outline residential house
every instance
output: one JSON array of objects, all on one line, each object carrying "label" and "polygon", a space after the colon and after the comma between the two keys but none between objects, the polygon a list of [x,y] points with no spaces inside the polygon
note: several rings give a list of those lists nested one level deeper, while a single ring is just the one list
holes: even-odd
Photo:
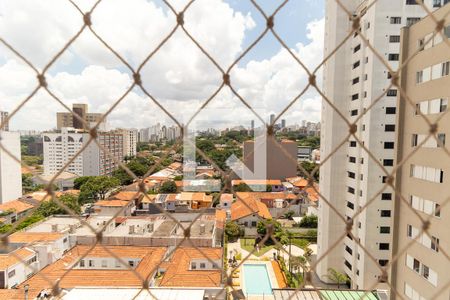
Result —
[{"label": "residential house", "polygon": [[232,180],[232,186],[235,187],[241,184],[245,184],[253,190],[256,191],[266,191],[270,187],[271,192],[276,192],[283,191],[284,189],[281,180],[276,179],[274,180],[248,180],[234,179],[236,180]]},{"label": "residential house", "polygon": [[10,288],[14,288],[32,276],[34,271],[38,269],[39,265],[38,256],[36,252],[28,248],[18,248],[8,253],[0,254],[0,288],[5,289]]},{"label": "residential house", "polygon": [[255,227],[260,220],[265,219],[271,219],[272,217],[266,204],[251,197],[247,197],[245,198],[237,198],[235,202],[231,206],[231,220],[236,222],[240,225],[250,228]]},{"label": "residential house", "polygon": [[32,211],[34,207],[33,205],[24,202],[20,200],[12,200],[14,201],[9,201],[0,205],[0,223],[5,224],[10,224],[14,223],[19,220],[24,218],[29,215]]}]

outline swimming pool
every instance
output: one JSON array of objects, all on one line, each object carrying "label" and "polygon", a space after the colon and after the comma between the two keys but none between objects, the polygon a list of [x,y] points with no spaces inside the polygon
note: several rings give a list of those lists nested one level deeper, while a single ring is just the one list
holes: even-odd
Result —
[{"label": "swimming pool", "polygon": [[266,265],[264,264],[243,264],[244,286],[244,293],[250,295],[272,295],[272,288],[269,277]]}]

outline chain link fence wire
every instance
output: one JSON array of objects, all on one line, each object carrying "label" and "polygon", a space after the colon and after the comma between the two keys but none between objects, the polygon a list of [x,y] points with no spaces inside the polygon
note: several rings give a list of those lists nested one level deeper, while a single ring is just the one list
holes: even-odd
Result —
[{"label": "chain link fence wire", "polygon": [[[277,15],[290,0],[283,1],[271,14],[267,14],[256,0],[249,1],[266,22],[265,28],[229,66],[221,66],[217,61],[186,28],[184,17],[195,0],[191,0],[178,12],[168,0],[161,0],[176,19],[169,32],[135,69],[95,30],[95,12],[102,9],[101,3],[108,0],[99,0],[85,13],[73,0],[67,0],[67,4],[79,12],[79,16],[82,20],[82,26],[50,60],[41,71],[1,36],[0,42],[35,73],[36,83],[29,95],[21,101],[0,126],[0,130],[40,91],[44,91],[55,101],[61,105],[89,130],[89,140],[59,171],[45,187],[47,197],[89,229],[95,237],[95,242],[70,265],[58,280],[52,280],[18,255],[11,251],[14,257],[44,280],[47,284],[44,288],[51,288],[53,297],[62,297],[60,283],[82,259],[88,256],[94,248],[100,247],[119,262],[141,282],[140,289],[132,299],[136,299],[144,292],[157,299],[149,288],[152,275],[162,266],[162,260],[147,274],[140,274],[119,256],[102,243],[103,234],[110,223],[123,213],[125,207],[112,216],[106,224],[97,229],[62,202],[56,196],[53,184],[58,176],[93,142],[109,157],[113,160],[130,176],[138,182],[139,189],[134,196],[141,196],[151,201],[147,192],[144,179],[157,170],[172,151],[182,148],[183,138],[178,139],[165,155],[161,156],[144,176],[138,177],[125,165],[99,143],[97,138],[99,126],[115,109],[133,89],[138,89],[176,124],[182,133],[187,130],[196,117],[222,90],[227,89],[266,126],[269,139],[274,139],[274,125],[307,91],[312,90],[318,93],[323,99],[323,105],[331,107],[348,127],[348,132],[344,139],[310,172],[306,171],[296,159],[292,159],[284,148],[275,143],[283,155],[297,165],[300,172],[308,181],[306,188],[312,189],[318,196],[322,205],[327,206],[335,213],[345,226],[345,230],[337,241],[331,246],[306,269],[304,280],[288,298],[294,299],[299,291],[306,286],[318,292],[320,288],[314,284],[312,278],[317,266],[331,251],[335,250],[346,236],[351,236],[357,245],[377,267],[379,272],[378,280],[367,291],[374,290],[379,283],[386,283],[398,299],[404,299],[397,287],[392,285],[389,270],[419,237],[425,233],[430,239],[431,217],[425,218],[418,213],[396,186],[395,177],[400,168],[405,167],[406,162],[430,139],[434,139],[450,159],[450,152],[442,143],[437,134],[439,122],[449,112],[443,113],[435,123],[419,110],[418,114],[429,127],[429,133],[426,138],[400,161],[396,162],[391,171],[385,168],[357,134],[357,126],[366,114],[383,99],[389,89],[397,88],[402,100],[415,109],[415,104],[399,84],[399,74],[420,51],[416,51],[394,70],[391,65],[362,32],[360,23],[362,15],[356,14],[345,6],[341,0],[334,0],[342,11],[348,16],[351,29],[342,41],[313,69],[309,69],[299,56],[292,51],[276,30]],[[70,109],[49,87],[46,80],[46,73],[85,30],[89,32],[132,73],[133,82],[106,112],[93,128],[79,115]],[[175,118],[168,107],[164,107],[152,93],[144,87],[141,77],[141,70],[171,38],[177,31],[185,34],[217,70],[217,74],[222,77],[222,82],[185,124]],[[281,48],[287,51],[301,70],[305,71],[308,76],[308,82],[298,94],[292,98],[271,123],[266,123],[263,116],[259,115],[233,84],[233,79],[230,75],[233,68],[268,34],[273,36]],[[353,36],[357,36],[389,73],[391,80],[382,93],[372,99],[370,105],[354,121],[346,117],[347,113],[341,110],[324,93],[317,82],[318,72]],[[350,138],[353,138],[370,159],[372,164],[380,169],[386,177],[384,184],[377,193],[373,196],[349,219],[335,207],[332,200],[323,196],[315,185],[314,176]],[[353,233],[354,219],[370,206],[387,188],[394,191],[396,200],[401,202],[411,210],[422,225],[419,233],[403,248],[395,252],[387,265],[381,267],[373,255],[357,238]],[[170,255],[187,243],[215,266],[215,261],[200,247],[196,246],[190,239],[191,227],[206,213],[207,208],[199,209],[196,218],[186,227],[168,212],[161,208],[160,213],[183,229],[184,235],[170,251]],[[236,199],[251,211],[253,210],[236,192],[231,184],[231,170],[223,170],[202,150],[195,148],[199,156],[212,165],[221,175],[224,182],[219,197],[229,189]],[[432,36],[424,44],[430,43],[436,35],[440,35],[450,51],[450,41],[445,35],[443,31],[448,15],[438,20],[421,0],[416,0],[425,13],[436,25]],[[236,289],[233,285],[232,275],[256,252],[256,247],[236,266],[226,271],[222,271],[223,287],[218,297],[227,295]],[[275,236],[273,225],[267,225],[265,237],[258,243],[261,248],[269,239],[286,255],[290,255],[282,246]],[[24,221],[22,219],[13,224],[10,232],[3,234],[1,238],[1,248],[12,251],[8,236]],[[0,148],[31,173],[32,168],[8,151],[0,141]],[[434,299],[450,288],[450,281],[435,291]],[[450,262],[448,250],[440,247],[438,252]],[[380,0],[373,0],[366,6],[369,11]],[[450,201],[449,196],[437,210],[442,210]],[[254,152],[262,145],[255,145]],[[291,204],[283,210],[289,211]]]}]

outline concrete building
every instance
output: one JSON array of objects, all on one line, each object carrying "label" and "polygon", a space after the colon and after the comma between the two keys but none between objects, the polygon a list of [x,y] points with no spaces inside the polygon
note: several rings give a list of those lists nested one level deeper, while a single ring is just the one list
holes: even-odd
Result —
[{"label": "concrete building", "polygon": [[[317,267],[318,276],[325,281],[328,268],[334,268],[344,272],[349,276],[352,288],[361,289],[370,288],[379,281],[380,267],[391,261],[393,222],[392,215],[394,194],[392,189],[386,188],[382,193],[378,193],[384,185],[385,175],[381,168],[376,167],[369,155],[358,143],[355,138],[350,137],[342,147],[338,148],[349,132],[349,127],[332,107],[323,100],[321,132],[321,160],[329,159],[321,168],[320,177],[320,192],[346,220],[352,221],[352,231],[354,238],[349,235],[342,238],[346,230],[346,224],[323,200],[319,202],[318,257],[327,254]],[[351,123],[357,120],[355,134],[364,144],[378,161],[390,172],[395,164],[397,92],[395,88],[386,89],[390,84],[390,76],[386,67],[366,45],[357,34],[353,34],[324,65],[323,90],[326,96]],[[345,0],[342,4],[356,16],[360,15],[360,29],[370,43],[390,65],[395,70],[399,67],[400,39],[400,30],[402,26],[413,24],[426,14],[423,8],[414,1],[391,1]],[[328,0],[326,4],[325,33],[325,57],[333,52],[352,30],[353,22],[336,1]],[[373,197],[374,201],[353,219],[355,213]],[[375,262],[359,247],[358,242],[375,258]],[[433,1],[426,0],[425,4],[433,10]],[[384,93],[383,97],[366,112],[376,99]],[[386,288],[382,283],[376,287]]]},{"label": "concrete building", "polygon": [[[98,132],[97,140],[102,148],[109,152],[110,156],[106,153],[94,142],[89,143],[82,153],[76,157],[74,161],[64,170],[79,176],[91,176],[108,175],[118,168],[118,162],[123,160],[123,135],[112,132]],[[44,153],[44,175],[54,175],[61,169],[89,142],[90,135],[84,131],[72,128],[62,128],[60,131],[43,133]]]},{"label": "concrete building", "polygon": [[[55,175],[58,171],[64,167],[66,163],[70,161],[82,148],[85,135],[83,131],[72,128],[63,128],[57,132],[46,132],[42,134],[44,155],[44,175]],[[66,171],[75,174],[79,176],[83,176],[83,155],[79,155],[75,159],[65,170]]]},{"label": "concrete building", "polygon": [[[73,104],[72,111],[80,116],[87,124],[83,124],[83,122],[77,118],[70,112],[57,112],[57,129],[61,129],[65,127],[71,127],[77,129],[88,129],[87,125],[94,125],[100,121],[104,114],[98,113],[88,113],[88,104]],[[104,126],[105,120],[102,123]]]},{"label": "concrete building", "polygon": [[[414,105],[410,105],[404,98],[400,96],[399,107],[397,161],[401,161],[413,151],[418,151],[402,165],[397,174],[396,186],[408,203],[398,200],[395,209],[396,223],[394,235],[394,251],[401,253],[394,267],[392,280],[400,298],[448,300],[450,296],[448,285],[450,278],[448,271],[449,260],[447,254],[450,247],[450,205],[444,205],[450,193],[450,158],[442,148],[449,149],[446,139],[450,134],[450,117],[448,113],[448,102],[450,98],[450,51],[440,34],[433,37],[436,24],[429,16],[421,21],[402,30],[401,62],[405,61],[417,51],[423,48],[415,57],[411,59],[401,73],[401,85]],[[433,13],[436,19],[441,21],[445,16],[444,31],[447,39],[450,39],[450,3]],[[420,114],[429,119],[432,125],[437,121],[438,127],[436,136],[426,140],[431,129]],[[428,234],[422,232],[423,222],[419,219],[430,220]],[[445,291],[439,295],[435,294],[441,290]],[[406,248],[406,252],[399,252]]]},{"label": "concrete building", "polygon": [[3,203],[14,200],[22,196],[21,164],[12,158],[7,152],[8,152],[17,159],[21,160],[20,133],[14,132],[0,131],[0,143],[5,149],[0,148],[0,204]]},{"label": "concrete building", "polygon": [[[9,131],[9,122],[6,122],[6,120],[8,116],[8,112],[6,112],[0,111],[0,125],[2,124],[4,125],[3,126],[1,129],[0,127],[0,130],[7,131]],[[3,123],[4,123],[6,124],[3,124]]]},{"label": "concrete building", "polygon": [[[269,138],[268,137],[266,145],[266,178],[256,178],[259,179],[277,179],[283,181],[288,177],[293,177],[297,175],[297,168],[296,164],[297,158],[297,145],[295,142],[288,140],[283,140],[279,142]],[[244,141],[243,154],[244,163],[250,170],[254,170],[254,147],[255,141]]]},{"label": "concrete building", "polygon": [[138,130],[136,129],[118,129],[113,132],[124,135],[123,136],[123,155],[126,157],[135,157],[137,153],[138,132]]}]

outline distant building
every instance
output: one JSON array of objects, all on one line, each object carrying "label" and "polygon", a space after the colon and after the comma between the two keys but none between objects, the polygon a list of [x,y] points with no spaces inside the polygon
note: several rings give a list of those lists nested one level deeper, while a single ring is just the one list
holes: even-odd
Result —
[{"label": "distant building", "polygon": [[[118,168],[118,162],[123,161],[123,135],[112,132],[98,132],[97,141],[100,145],[107,153],[103,152],[101,148],[94,142],[89,143],[82,153],[76,157],[72,163],[64,170],[79,176],[91,176],[108,175]],[[75,156],[90,139],[90,135],[84,131],[71,128],[62,128],[60,131],[43,133],[44,153],[44,175],[54,175],[61,169]]]},{"label": "distant building", "polygon": [[8,152],[16,158],[20,160],[21,158],[20,133],[14,132],[0,131],[0,143],[7,151],[0,148],[0,203],[3,203],[14,200],[22,196],[21,164],[11,157],[7,152]]},{"label": "distant building", "polygon": [[6,112],[0,111],[0,125],[4,123],[5,121],[6,123],[4,124],[3,128],[0,128],[0,130],[7,131],[9,131],[9,122],[6,122],[7,116],[8,118],[8,112]]},{"label": "distant building", "polygon": [[139,133],[137,129],[118,129],[113,132],[124,135],[123,136],[123,153],[124,157],[135,157],[137,153],[137,149],[138,135]]},{"label": "distant building", "polygon": [[[100,113],[88,113],[88,104],[73,104],[72,111],[80,116],[87,124],[83,124],[83,122],[77,118],[70,112],[57,112],[57,129],[61,129],[65,127],[71,127],[77,129],[89,129],[84,125],[89,125],[94,122],[95,124],[99,122],[104,115]],[[105,121],[104,119],[102,123],[104,125]]]},{"label": "distant building", "polygon": [[307,146],[298,146],[297,149],[297,156],[298,160],[305,161],[305,160],[309,160],[311,159],[311,155],[312,151],[311,147]]},{"label": "distant building", "polygon": [[281,128],[285,128],[286,126],[286,121],[287,120],[283,119],[281,121]]},{"label": "distant building", "polygon": [[[267,148],[266,152],[267,156],[266,163],[266,178],[256,178],[259,179],[277,179],[282,181],[286,178],[296,176],[297,172],[297,144],[289,140],[284,140],[280,142],[268,138],[266,146]],[[254,170],[254,157],[253,155],[254,141],[245,141],[243,152],[244,163],[250,170]]]},{"label": "distant building", "polygon": [[275,119],[275,114],[271,114],[270,117],[269,123],[270,121],[269,125],[272,125]]}]

